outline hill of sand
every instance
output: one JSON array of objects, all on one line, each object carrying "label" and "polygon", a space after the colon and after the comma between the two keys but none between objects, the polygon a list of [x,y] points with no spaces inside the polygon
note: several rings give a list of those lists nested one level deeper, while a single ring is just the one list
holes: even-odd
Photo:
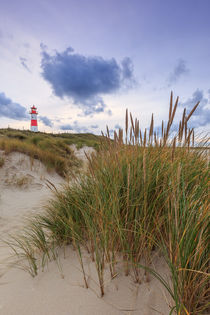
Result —
[{"label": "hill of sand", "polygon": [[[169,309],[167,295],[162,286],[156,278],[151,278],[150,282],[134,283],[132,276],[125,276],[122,271],[120,261],[118,265],[118,275],[111,282],[108,270],[105,271],[105,296],[100,298],[97,276],[95,267],[88,255],[84,253],[84,264],[88,279],[89,289],[85,288],[77,254],[71,247],[67,248],[65,255],[61,251],[57,262],[50,262],[46,270],[39,273],[37,277],[33,278],[26,272],[17,268],[8,268],[7,259],[10,249],[0,240],[0,315],[107,315],[132,314],[151,315],[160,314],[165,315],[169,313]],[[1,150],[0,155],[5,157],[5,164],[0,169],[0,238],[5,239],[8,234],[20,230],[25,216],[32,216],[37,213],[43,211],[43,206],[52,195],[52,193],[45,183],[47,179],[59,189],[65,180],[55,173],[49,173],[40,161],[33,161],[26,155],[19,153],[12,153],[6,157]],[[154,266],[158,272],[167,277],[168,273],[166,265],[162,258],[156,255]],[[80,149],[76,155],[85,160],[84,149]],[[86,151],[91,153],[91,149],[85,148]]]}]

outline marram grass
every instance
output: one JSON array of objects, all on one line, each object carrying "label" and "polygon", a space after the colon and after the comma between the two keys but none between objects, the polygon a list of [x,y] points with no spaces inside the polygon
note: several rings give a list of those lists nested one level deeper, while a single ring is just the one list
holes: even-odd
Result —
[{"label": "marram grass", "polygon": [[[26,154],[30,157],[32,165],[34,159],[40,160],[46,166],[48,170],[54,170],[60,175],[64,177],[68,177],[71,173],[78,170],[81,165],[81,161],[78,160],[70,146],[70,145],[74,144],[78,148],[84,147],[84,145],[96,148],[97,149],[102,137],[91,134],[75,134],[67,133],[51,134],[40,132],[35,133],[27,130],[18,130],[9,128],[5,129],[0,129],[0,150],[4,150],[5,153],[8,154],[12,152],[20,152]],[[0,168],[3,164],[4,160],[0,158]]]},{"label": "marram grass", "polygon": [[[187,117],[185,109],[176,134],[172,137],[170,132],[178,103],[178,97],[173,106],[173,95],[171,95],[168,121],[159,134],[155,131],[153,114],[151,121],[150,129],[143,132],[139,126],[139,121],[130,115],[130,128],[129,124],[128,113],[126,110],[125,131],[120,129],[118,134],[114,132],[114,142],[109,138],[109,128],[98,153],[89,159],[89,168],[86,174],[81,175],[75,179],[74,183],[65,187],[63,191],[55,191],[55,196],[43,213],[32,220],[21,235],[13,237],[11,245],[18,255],[28,258],[28,270],[34,277],[39,269],[39,264],[43,268],[47,261],[56,258],[56,248],[72,244],[78,252],[86,287],[88,287],[83,261],[81,247],[87,249],[96,265],[101,296],[105,294],[104,278],[103,276],[105,265],[109,266],[111,278],[116,276],[115,270],[117,258],[121,253],[124,261],[124,274],[132,273],[136,282],[150,281],[150,274],[158,278],[168,291],[174,301],[170,314],[206,314],[210,312],[209,305],[209,219],[208,196],[209,189],[208,182],[208,161],[205,156],[208,140],[202,138],[202,143],[197,150],[194,143],[199,143],[194,134],[194,130],[188,128],[187,123],[198,105],[197,103]],[[151,266],[154,250],[159,250],[165,258],[171,273],[171,283],[166,282]],[[145,275],[142,279],[140,268],[145,269]]]},{"label": "marram grass", "polygon": [[0,140],[0,149],[4,151],[6,155],[12,152],[18,152],[23,153],[27,155],[31,158],[31,162],[33,165],[33,160],[36,159],[40,160],[46,167],[49,170],[47,171],[54,170],[60,175],[63,176],[67,176],[69,170],[75,168],[80,164],[78,160],[71,149],[67,144],[58,141],[52,140],[43,142],[42,146],[38,146],[32,142],[32,143],[22,141],[22,140],[12,138],[8,138],[2,137]]}]

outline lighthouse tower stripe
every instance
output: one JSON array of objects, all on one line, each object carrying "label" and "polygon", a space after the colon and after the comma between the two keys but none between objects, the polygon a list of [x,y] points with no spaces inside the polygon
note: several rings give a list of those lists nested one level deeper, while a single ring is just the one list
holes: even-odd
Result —
[{"label": "lighthouse tower stripe", "polygon": [[37,126],[37,120],[31,120],[31,126]]},{"label": "lighthouse tower stripe", "polygon": [[30,115],[31,113],[31,131],[36,132],[38,131],[37,114],[38,116],[37,108],[33,105],[31,108]]}]

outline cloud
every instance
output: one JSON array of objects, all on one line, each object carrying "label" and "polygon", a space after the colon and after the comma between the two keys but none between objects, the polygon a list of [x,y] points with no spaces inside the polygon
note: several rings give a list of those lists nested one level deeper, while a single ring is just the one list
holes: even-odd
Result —
[{"label": "cloud", "polygon": [[60,129],[65,131],[68,130],[73,130],[74,129],[72,125],[68,124],[63,124],[65,125],[60,125]]},{"label": "cloud", "polygon": [[32,47],[31,46],[28,42],[25,42],[22,44],[24,48],[28,49]]},{"label": "cloud", "polygon": [[79,126],[77,121],[73,121],[75,122],[72,124],[68,124],[60,125],[60,129],[66,131],[73,131],[77,132],[77,133],[88,132],[88,129],[87,128],[83,126]]},{"label": "cloud", "polygon": [[189,70],[186,65],[186,61],[182,59],[179,59],[176,64],[174,68],[172,73],[169,75],[168,80],[169,85],[170,85],[177,82],[180,78],[182,76],[188,73],[189,71]]},{"label": "cloud", "polygon": [[122,127],[118,124],[116,124],[114,128],[117,129],[122,129]]},{"label": "cloud", "polygon": [[20,62],[23,67],[29,72],[31,73],[31,71],[28,66],[26,62],[27,62],[27,59],[22,57],[19,57]]},{"label": "cloud", "polygon": [[14,37],[11,33],[7,32],[6,30],[6,33],[4,29],[4,32],[1,28],[0,31],[0,40],[4,40],[8,41],[6,40],[13,41]]},{"label": "cloud", "polygon": [[204,97],[204,93],[203,90],[197,89],[193,94],[191,98],[190,98],[181,105],[186,108],[187,112],[188,115],[190,111],[191,111],[194,105],[199,101],[200,101],[200,103],[190,119],[190,125],[193,127],[198,127],[207,125],[209,123],[210,111],[208,99]]},{"label": "cloud", "polygon": [[41,51],[42,50],[43,51],[47,50],[48,46],[47,48],[47,44],[46,46],[42,41],[40,44]]},{"label": "cloud", "polygon": [[127,57],[119,64],[114,58],[107,60],[98,56],[88,57],[75,53],[71,46],[61,53],[56,52],[52,55],[46,52],[46,48],[42,43],[41,47],[42,51],[42,58],[41,65],[43,78],[51,84],[54,94],[61,98],[68,97],[83,111],[84,115],[89,115],[106,111],[105,110],[106,106],[101,95],[114,93],[120,90],[122,87],[130,85],[134,82],[133,73],[133,67],[131,59]]},{"label": "cloud", "polygon": [[100,127],[97,125],[91,125],[92,130],[93,129],[96,129]]},{"label": "cloud", "polygon": [[39,116],[39,119],[47,126],[52,127],[53,125],[52,121],[47,117],[45,116]]},{"label": "cloud", "polygon": [[108,110],[106,111],[109,116],[112,116],[112,111],[110,110]]},{"label": "cloud", "polygon": [[5,117],[17,120],[22,120],[29,119],[29,116],[27,112],[26,108],[19,104],[14,102],[3,93],[0,93],[0,117]]}]

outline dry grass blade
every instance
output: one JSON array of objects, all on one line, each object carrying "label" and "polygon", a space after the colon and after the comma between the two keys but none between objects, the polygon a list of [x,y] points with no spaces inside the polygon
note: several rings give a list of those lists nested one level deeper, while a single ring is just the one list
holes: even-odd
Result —
[{"label": "dry grass blade", "polygon": [[130,118],[132,127],[133,134],[134,132],[135,128],[134,130],[134,124],[131,112],[130,114]]},{"label": "dry grass blade", "polygon": [[133,139],[133,134],[132,125],[130,128],[130,143],[134,142],[132,141]]},{"label": "dry grass blade", "polygon": [[139,133],[139,122],[136,118],[135,121],[135,133],[134,131],[135,143],[137,144],[138,143]]},{"label": "dry grass blade", "polygon": [[173,105],[173,93],[171,90],[170,100],[169,113],[169,119],[167,120],[171,121],[171,117]]},{"label": "dry grass blade", "polygon": [[164,135],[164,122],[162,121],[161,129],[162,135],[162,139]]},{"label": "dry grass blade", "polygon": [[176,111],[178,103],[179,98],[177,97],[173,110],[172,111],[172,107],[170,105],[170,110],[169,114],[170,118],[168,121],[167,127],[166,131],[164,135],[164,144],[165,146],[168,139],[171,126],[172,126]]},{"label": "dry grass blade", "polygon": [[178,137],[179,142],[181,139],[181,129],[182,127],[181,122],[180,120],[179,124]]},{"label": "dry grass blade", "polygon": [[52,191],[54,192],[58,192],[57,188],[56,187],[52,182],[47,179],[44,181],[46,182],[46,186]]},{"label": "dry grass blade", "polygon": [[189,148],[190,144],[190,138],[192,134],[193,136],[193,129],[189,130],[189,133],[186,139],[186,143],[188,146]]},{"label": "dry grass blade", "polygon": [[122,144],[123,142],[123,129],[120,128],[119,131],[119,144]]},{"label": "dry grass blade", "polygon": [[152,142],[153,135],[154,123],[154,119],[153,114],[152,114],[150,126],[149,135],[149,141]]},{"label": "dry grass blade", "polygon": [[140,131],[140,145],[142,146],[143,145],[142,134],[141,129]]},{"label": "dry grass blade", "polygon": [[188,129],[187,120],[185,120],[184,127],[185,137],[184,141],[185,139],[185,145],[186,143],[187,136],[188,132]]},{"label": "dry grass blade", "polygon": [[175,152],[176,148],[176,138],[175,136],[173,140],[172,151],[172,161],[174,161]]},{"label": "dry grass blade", "polygon": [[118,138],[117,133],[118,132],[114,131],[114,142],[117,143],[118,143]]},{"label": "dry grass blade", "polygon": [[154,132],[154,138],[155,146],[158,146],[158,141],[156,132]]},{"label": "dry grass blade", "polygon": [[188,121],[193,114],[200,103],[200,100],[193,108],[189,114],[186,118],[186,121]]},{"label": "dry grass blade", "polygon": [[185,120],[186,112],[186,108],[184,108],[182,117],[182,121],[179,123],[181,123],[180,128],[179,136],[179,140],[181,143],[183,136],[183,134],[185,126]]},{"label": "dry grass blade", "polygon": [[126,109],[125,121],[125,125],[126,139],[126,143],[127,145],[127,141],[128,127],[128,109]]},{"label": "dry grass blade", "polygon": [[176,112],[179,99],[179,97],[177,97],[173,110],[173,111],[170,122],[171,124],[172,125],[175,115]]},{"label": "dry grass blade", "polygon": [[143,146],[145,147],[146,146],[147,138],[147,131],[146,127],[144,133],[144,137]]},{"label": "dry grass blade", "polygon": [[107,133],[107,137],[110,138],[110,135],[108,126],[106,126]]}]

